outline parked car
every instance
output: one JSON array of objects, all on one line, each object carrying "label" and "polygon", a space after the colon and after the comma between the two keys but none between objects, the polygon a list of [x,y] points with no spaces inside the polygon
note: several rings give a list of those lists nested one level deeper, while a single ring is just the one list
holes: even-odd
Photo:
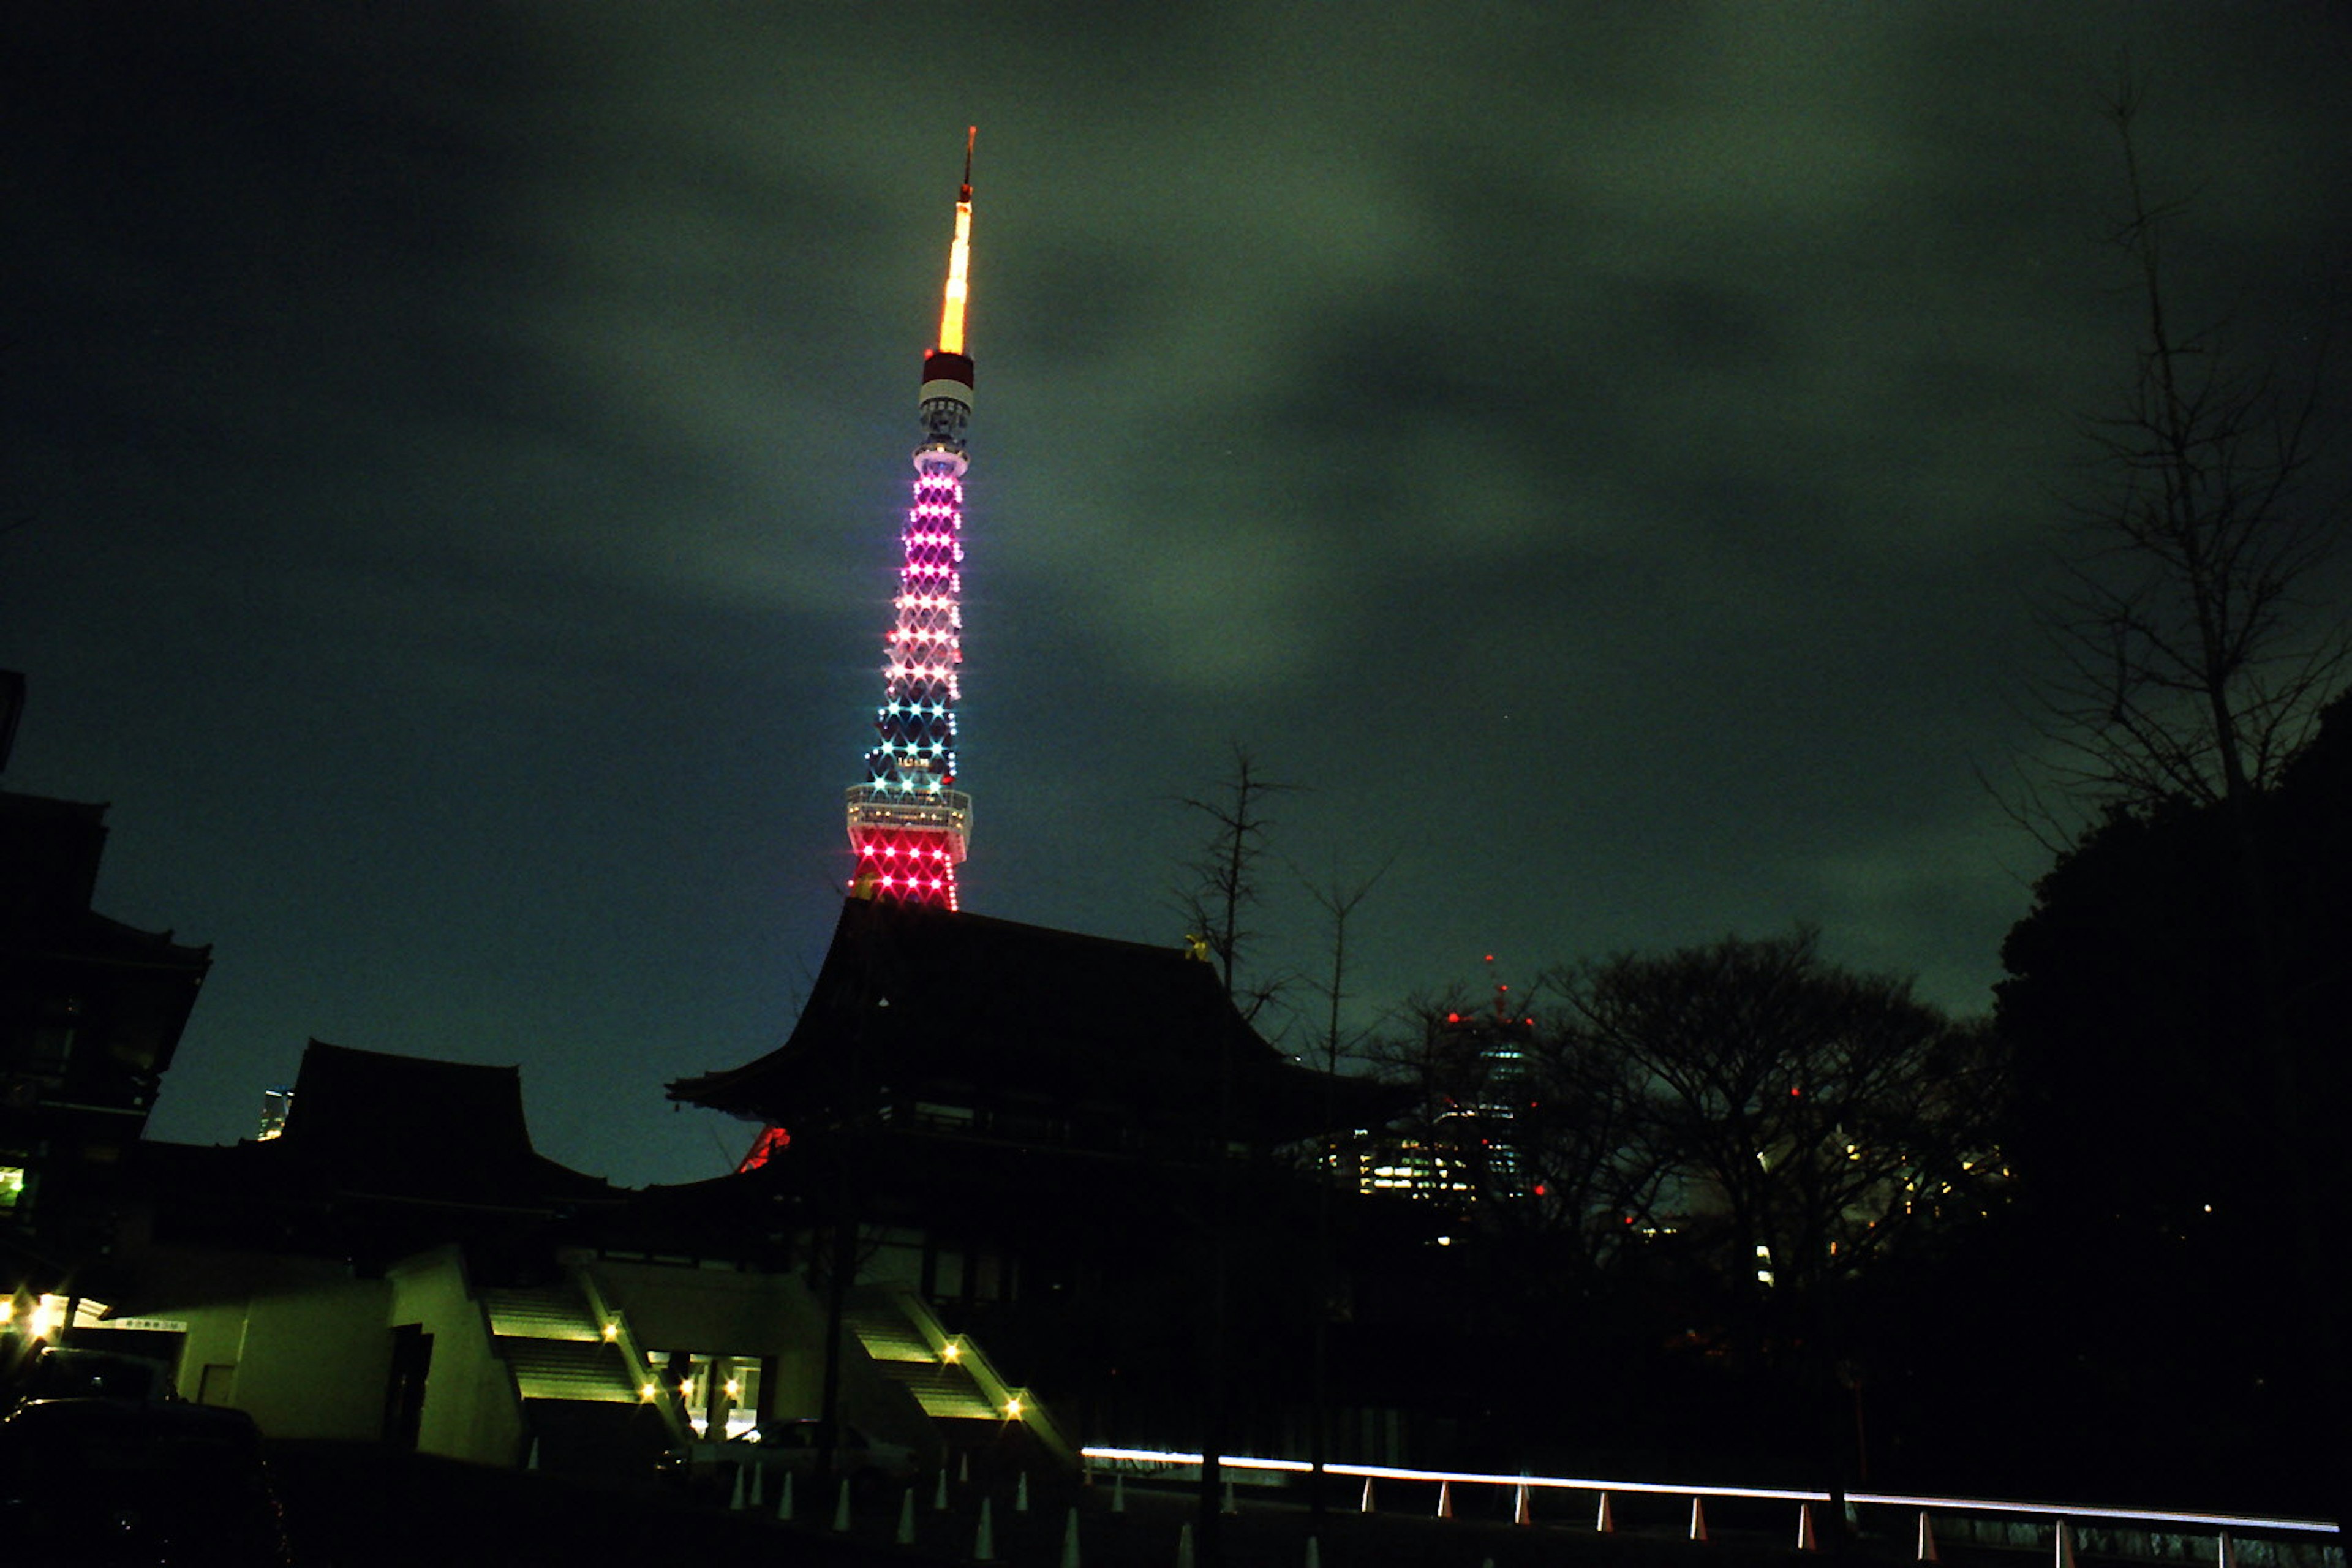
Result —
[{"label": "parked car", "polygon": [[[793,1475],[803,1487],[814,1473],[819,1453],[819,1422],[814,1419],[777,1420],[724,1441],[698,1439],[667,1456],[664,1466],[695,1491],[731,1491],[735,1474],[760,1471],[765,1495],[773,1498],[783,1476]],[[835,1469],[860,1496],[873,1496],[913,1480],[919,1468],[914,1448],[873,1438],[852,1424],[844,1422],[835,1458]]]},{"label": "parked car", "polygon": [[161,1361],[113,1352],[44,1345],[38,1354],[23,1363],[0,1394],[0,1415],[30,1400],[88,1397],[147,1402],[173,1398],[172,1368]]},{"label": "parked car", "polygon": [[0,1421],[0,1538],[9,1564],[218,1564],[225,1568],[277,1568],[289,1561],[281,1511],[262,1458],[258,1428],[244,1412],[175,1402],[136,1403],[110,1397],[30,1400]]}]

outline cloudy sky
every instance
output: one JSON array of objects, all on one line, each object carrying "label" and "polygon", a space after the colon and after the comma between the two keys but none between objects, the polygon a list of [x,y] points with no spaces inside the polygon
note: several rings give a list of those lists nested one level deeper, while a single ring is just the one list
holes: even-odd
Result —
[{"label": "cloudy sky", "polygon": [[1976,782],[2017,750],[2059,498],[2084,479],[2077,423],[2128,384],[2136,325],[2127,268],[2102,238],[2121,198],[2120,160],[2096,110],[2124,49],[2153,81],[2142,150],[2161,188],[2194,195],[2174,247],[2181,311],[2294,364],[2345,315],[2352,228],[2352,19],[2342,5],[2102,4],[1274,5],[280,4],[47,5],[11,21],[0,214],[0,661],[32,682],[7,788],[114,804],[101,909],[214,946],[216,961],[151,1131],[205,1142],[243,1136],[308,1039],[520,1067],[542,1150],[632,1184],[723,1170],[747,1131],[663,1102],[666,1080],[751,1059],[782,1038],[822,954],[846,868],[840,792],[860,777],[965,126],[978,123],[962,773],[977,802],[968,910],[1173,945],[1176,871],[1236,743],[1280,781],[1262,967],[1311,969],[1328,934],[1297,879],[1388,871],[1354,926],[1359,1022],[1414,992],[1579,958],[1817,921],[1837,959],[1915,973],[1930,997],[1978,1011],[2043,857]]}]

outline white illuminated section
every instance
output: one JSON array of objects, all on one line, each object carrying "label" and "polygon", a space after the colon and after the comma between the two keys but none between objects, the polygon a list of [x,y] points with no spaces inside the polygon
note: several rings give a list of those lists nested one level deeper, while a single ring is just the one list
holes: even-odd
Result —
[{"label": "white illuminated section", "polygon": [[[1380,1480],[1424,1481],[1683,1496],[1734,1497],[1827,1503],[1832,1499],[1827,1491],[1738,1488],[1423,1469],[1338,1463],[1324,1466],[1327,1474]],[[1181,1466],[1200,1464],[1202,1455],[1133,1449],[1087,1447],[1080,1451],[1086,1459]],[[1220,1466],[1233,1469],[1307,1473],[1314,1468],[1308,1461],[1223,1456]]]},{"label": "white illuminated section", "polygon": [[2237,1528],[2317,1533],[2339,1533],[2339,1523],[2325,1521],[2129,1509],[1996,1500],[1916,1497],[1889,1494],[1848,1493],[1845,1500],[1855,1504],[1880,1504],[1939,1510],[2006,1512],[2053,1518],[2119,1520],[2179,1524],[2212,1528]]},{"label": "white illuminated section", "polygon": [[[2340,1533],[2340,1525],[2327,1521],[2072,1505],[2057,1503],[1847,1492],[1843,1500],[1859,1505],[1886,1505],[1955,1512],[1987,1511],[2032,1515],[2044,1518],[2091,1519],[2169,1523],[2212,1529],[2242,1529],[2313,1533]],[[1637,1494],[1760,1499],[1827,1503],[1833,1500],[1830,1492],[1454,1471],[1332,1463],[1323,1467],[1326,1474],[1379,1480],[1444,1482]],[[1114,1447],[1086,1447],[1079,1451],[1087,1460],[1181,1467],[1200,1465],[1202,1454]],[[1305,1474],[1314,1468],[1308,1461],[1229,1456],[1219,1460],[1225,1468]]]}]

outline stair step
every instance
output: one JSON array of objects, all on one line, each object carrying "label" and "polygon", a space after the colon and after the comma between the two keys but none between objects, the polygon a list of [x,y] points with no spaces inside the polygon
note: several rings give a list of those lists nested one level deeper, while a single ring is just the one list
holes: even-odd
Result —
[{"label": "stair step", "polygon": [[919,1366],[905,1362],[883,1362],[878,1366],[887,1379],[910,1392],[927,1415],[935,1418],[992,1418],[999,1415],[964,1369],[935,1363]]},{"label": "stair step", "polygon": [[579,1291],[567,1286],[528,1289],[497,1289],[480,1290],[479,1297],[490,1319],[493,1332],[499,1336],[557,1341],[602,1341],[602,1327],[592,1315]]},{"label": "stair step", "polygon": [[494,1342],[513,1372],[522,1398],[635,1404],[640,1394],[628,1377],[619,1348],[598,1340],[588,1342],[536,1336],[499,1336]]},{"label": "stair step", "polygon": [[847,1314],[845,1319],[872,1360],[887,1363],[937,1363],[937,1354],[925,1339],[902,1321],[894,1322],[860,1314]]}]

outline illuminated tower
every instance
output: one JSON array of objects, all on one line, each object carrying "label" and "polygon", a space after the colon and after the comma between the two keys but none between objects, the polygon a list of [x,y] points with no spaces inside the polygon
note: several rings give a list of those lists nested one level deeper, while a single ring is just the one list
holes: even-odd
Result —
[{"label": "illuminated tower", "polygon": [[968,136],[964,179],[959,195],[938,345],[926,353],[919,405],[924,435],[913,453],[913,501],[903,532],[904,559],[887,647],[885,700],[875,720],[879,741],[866,755],[866,781],[846,792],[848,837],[856,862],[851,888],[859,894],[956,908],[956,868],[966,854],[971,815],[971,797],[957,788],[955,705],[959,696],[962,478],[969,465],[964,438],[973,403],[973,364],[963,350],[971,206],[971,154],[976,130]]}]

